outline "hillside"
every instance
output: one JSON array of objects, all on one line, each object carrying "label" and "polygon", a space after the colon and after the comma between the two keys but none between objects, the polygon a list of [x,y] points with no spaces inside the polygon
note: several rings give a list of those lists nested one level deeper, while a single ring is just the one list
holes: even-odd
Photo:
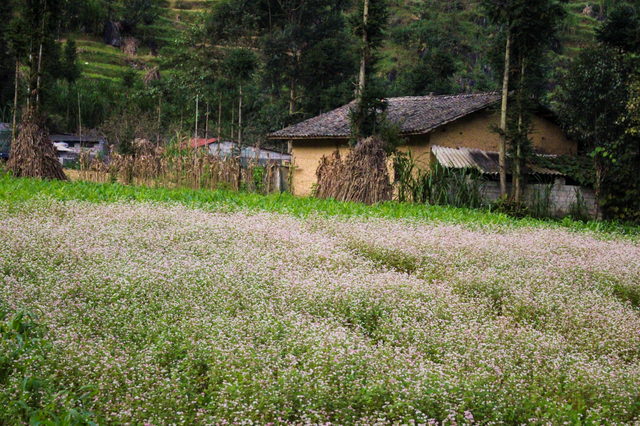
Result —
[{"label": "hillside", "polygon": [[[424,18],[423,10],[433,2],[428,0],[393,0],[391,4],[390,24],[387,34],[387,41],[382,50],[382,57],[379,67],[379,74],[392,78],[401,70],[416,64],[420,57],[419,46],[403,43],[403,39],[411,25]],[[137,74],[142,75],[144,66],[153,67],[159,64],[158,57],[151,55],[151,49],[142,43],[134,62],[119,49],[105,45],[101,35],[86,35],[78,34],[78,47],[85,77],[92,79],[121,80],[125,72],[133,67]],[[469,56],[474,60],[489,48],[489,40],[482,35],[478,36],[478,28],[484,24],[482,14],[476,0],[461,0],[451,7],[449,1],[436,1],[432,3],[444,11],[445,19],[454,19],[452,30],[460,44],[461,50]],[[161,19],[144,30],[155,38],[161,54],[163,46],[167,46],[193,23],[197,16],[209,10],[218,0],[170,0],[164,4]],[[594,29],[599,24],[596,18],[584,14],[585,3],[581,1],[571,1],[567,7],[569,14],[562,37],[562,48],[556,61],[561,61],[568,57],[574,56],[581,47],[594,43]],[[471,70],[459,70],[454,80],[461,81]],[[456,88],[460,90],[474,90],[460,82]]]}]

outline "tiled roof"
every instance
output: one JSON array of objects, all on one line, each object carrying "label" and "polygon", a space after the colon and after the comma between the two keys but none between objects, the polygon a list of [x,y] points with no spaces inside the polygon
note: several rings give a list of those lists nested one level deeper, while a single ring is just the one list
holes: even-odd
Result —
[{"label": "tiled roof", "polygon": [[[426,133],[438,127],[456,120],[471,113],[478,111],[494,104],[502,98],[498,92],[485,92],[487,93],[453,95],[389,98],[384,101],[388,103],[386,111],[391,122],[399,123],[402,135]],[[355,103],[351,103],[326,113],[270,134],[268,138],[275,139],[326,138],[346,138],[350,136],[349,114]]]},{"label": "tiled roof", "polygon": [[[483,151],[478,149],[462,148],[449,148],[438,146],[432,146],[432,151],[439,163],[445,167],[458,168],[475,168],[484,174],[499,174],[499,153],[492,151]],[[542,167],[529,162],[525,165],[524,174],[563,175],[561,172],[551,169]],[[511,169],[511,161],[507,156],[506,162],[506,166],[508,173]]]}]

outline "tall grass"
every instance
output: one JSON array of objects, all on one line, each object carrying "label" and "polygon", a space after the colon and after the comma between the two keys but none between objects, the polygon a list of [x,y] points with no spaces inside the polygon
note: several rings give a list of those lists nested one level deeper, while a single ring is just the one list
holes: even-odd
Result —
[{"label": "tall grass", "polygon": [[541,218],[552,216],[553,201],[552,203],[552,195],[554,187],[554,182],[549,184],[543,184],[533,185],[532,188],[531,198],[529,201],[528,212],[532,217]]},{"label": "tall grass", "polygon": [[457,169],[447,168],[436,163],[428,170],[424,170],[417,167],[411,152],[397,154],[394,158],[395,184],[398,192],[398,200],[402,202],[410,202],[434,205],[445,205],[463,208],[479,208],[487,206],[482,191],[482,175],[475,169]]}]

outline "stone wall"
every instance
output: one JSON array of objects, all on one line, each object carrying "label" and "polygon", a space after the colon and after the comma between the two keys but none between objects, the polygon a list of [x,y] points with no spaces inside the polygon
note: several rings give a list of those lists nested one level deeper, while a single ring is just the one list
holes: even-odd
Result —
[{"label": "stone wall", "polygon": [[[526,185],[523,195],[524,201],[531,209],[537,207],[533,204],[537,204],[540,209],[541,205],[548,203],[548,211],[550,216],[559,217],[568,216],[579,204],[586,208],[588,214],[591,218],[595,218],[595,192],[593,189],[579,186],[570,185],[566,185],[564,179],[560,178],[553,183],[545,184],[530,184]],[[492,202],[500,198],[500,187],[499,182],[492,181],[487,182],[483,185],[484,197],[488,202]],[[507,188],[509,194],[511,191],[511,183],[507,183]]]}]

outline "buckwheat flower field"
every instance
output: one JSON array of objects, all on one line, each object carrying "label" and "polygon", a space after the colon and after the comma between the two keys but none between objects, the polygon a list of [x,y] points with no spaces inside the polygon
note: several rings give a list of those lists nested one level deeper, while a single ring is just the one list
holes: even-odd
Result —
[{"label": "buckwheat flower field", "polygon": [[173,203],[145,202],[90,203],[34,200],[18,203],[0,202],[0,300],[8,314],[25,308],[35,313],[44,330],[40,342],[47,350],[29,360],[17,358],[1,393],[0,424],[22,424],[8,407],[24,393],[21,378],[36,375],[57,389],[79,395],[84,387],[92,389],[90,398],[69,402],[90,412],[92,421],[106,425],[352,424],[356,425],[587,424],[640,424],[640,242],[630,237],[544,227],[478,226],[419,220],[311,215],[307,218],[258,211],[214,212]]}]

